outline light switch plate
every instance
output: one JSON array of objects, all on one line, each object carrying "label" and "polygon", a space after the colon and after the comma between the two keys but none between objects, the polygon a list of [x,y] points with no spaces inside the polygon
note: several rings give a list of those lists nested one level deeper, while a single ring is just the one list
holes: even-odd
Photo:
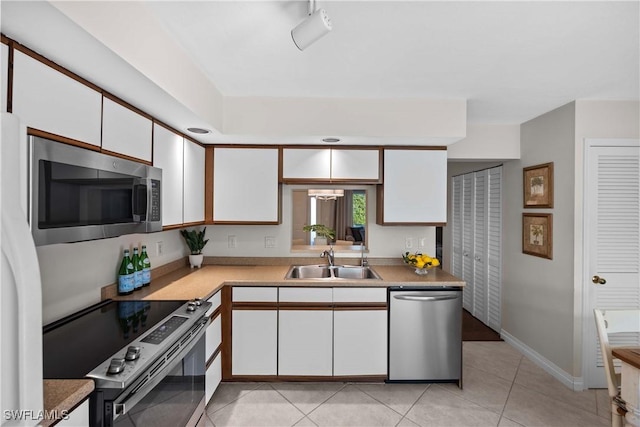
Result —
[{"label": "light switch plate", "polygon": [[275,248],[276,246],[276,237],[274,236],[265,236],[265,248]]},{"label": "light switch plate", "polygon": [[228,235],[228,248],[236,248],[237,246],[237,239],[235,235]]},{"label": "light switch plate", "polygon": [[406,237],[405,242],[405,248],[410,249],[412,249],[414,245],[414,239],[411,237]]}]

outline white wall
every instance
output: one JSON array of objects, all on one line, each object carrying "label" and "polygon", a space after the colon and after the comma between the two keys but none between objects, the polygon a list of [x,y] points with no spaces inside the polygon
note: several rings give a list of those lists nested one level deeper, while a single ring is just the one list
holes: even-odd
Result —
[{"label": "white wall", "polygon": [[[42,280],[43,323],[46,324],[100,301],[100,290],[103,286],[115,283],[124,248],[130,249],[134,246],[147,245],[148,254],[153,268],[186,256],[188,252],[182,238],[177,230],[156,233],[127,235],[114,238],[66,244],[39,246],[37,250]],[[157,255],[155,244],[162,240],[163,255]]]},{"label": "white wall", "polygon": [[[291,252],[292,226],[292,202],[291,193],[293,189],[309,188],[308,186],[290,185],[283,185],[282,196],[282,223],[278,225],[207,225],[207,235],[211,240],[202,252],[207,256],[278,257],[314,256],[311,252]],[[367,192],[367,204],[368,224],[367,228],[368,252],[368,258],[400,257],[405,248],[405,237],[412,237],[417,246],[420,238],[425,238],[426,244],[424,250],[416,247],[410,251],[419,249],[435,255],[435,227],[419,226],[381,226],[376,224],[376,197],[375,186],[346,186],[342,188],[365,188]],[[276,238],[276,248],[265,249],[265,239],[268,235]],[[237,248],[228,248],[228,235],[236,236]],[[349,256],[338,254],[336,257]]]},{"label": "white wall", "polygon": [[448,160],[469,160],[473,161],[488,160],[501,160],[516,159],[520,158],[520,126],[516,124],[508,125],[469,124],[467,127],[466,138],[448,146],[447,153]]}]

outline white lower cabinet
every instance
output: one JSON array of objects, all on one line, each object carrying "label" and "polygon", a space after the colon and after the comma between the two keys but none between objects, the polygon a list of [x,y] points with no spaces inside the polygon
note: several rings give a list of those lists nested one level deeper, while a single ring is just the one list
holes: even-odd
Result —
[{"label": "white lower cabinet", "polygon": [[232,375],[277,375],[278,345],[278,313],[276,309],[270,310],[232,310],[232,317],[233,332],[232,337]]},{"label": "white lower cabinet", "polygon": [[387,310],[335,310],[334,314],[334,338],[333,342],[334,360],[334,376],[373,375],[386,375],[387,371]]},{"label": "white lower cabinet", "polygon": [[64,427],[89,426],[89,399],[86,400],[70,412],[68,413],[66,417],[56,424],[55,426]]},{"label": "white lower cabinet", "polygon": [[333,313],[331,309],[321,310],[279,310],[279,320],[278,371],[279,375],[314,376],[333,376],[332,362],[333,352]]}]

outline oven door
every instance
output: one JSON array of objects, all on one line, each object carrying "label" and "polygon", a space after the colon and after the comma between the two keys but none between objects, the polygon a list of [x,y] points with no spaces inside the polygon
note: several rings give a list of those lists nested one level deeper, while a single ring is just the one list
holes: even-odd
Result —
[{"label": "oven door", "polygon": [[98,390],[94,397],[94,408],[102,413],[92,415],[94,426],[195,426],[204,412],[205,406],[205,329],[203,326],[193,340],[193,346],[189,349],[184,349],[181,354],[165,364],[154,364],[145,375],[116,396],[109,396],[110,392]]}]

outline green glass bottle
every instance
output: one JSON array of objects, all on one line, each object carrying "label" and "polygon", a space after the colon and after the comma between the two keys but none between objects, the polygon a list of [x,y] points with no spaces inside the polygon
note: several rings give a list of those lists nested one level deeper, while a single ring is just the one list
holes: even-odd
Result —
[{"label": "green glass bottle", "polygon": [[128,295],[132,293],[134,289],[135,285],[134,278],[134,267],[129,256],[129,250],[125,248],[124,254],[119,271],[118,276],[118,295]]},{"label": "green glass bottle", "polygon": [[146,246],[142,244],[142,249],[141,260],[143,268],[142,271],[142,286],[149,286],[151,279],[151,267],[150,260],[148,256]]},{"label": "green glass bottle", "polygon": [[138,248],[134,246],[133,253],[132,262],[134,269],[134,290],[136,291],[142,289],[142,266],[138,252]]}]

